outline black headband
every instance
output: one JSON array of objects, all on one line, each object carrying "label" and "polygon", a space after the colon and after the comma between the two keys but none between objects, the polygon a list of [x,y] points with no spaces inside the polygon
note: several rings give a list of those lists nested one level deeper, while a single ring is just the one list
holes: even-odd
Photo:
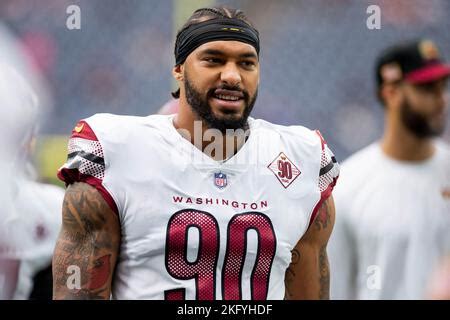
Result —
[{"label": "black headband", "polygon": [[232,18],[215,18],[189,26],[181,31],[176,40],[175,49],[175,55],[176,65],[182,64],[193,51],[201,45],[211,41],[234,40],[246,43],[252,45],[256,50],[258,55],[260,50],[259,43],[259,35],[258,31],[240,19]]}]

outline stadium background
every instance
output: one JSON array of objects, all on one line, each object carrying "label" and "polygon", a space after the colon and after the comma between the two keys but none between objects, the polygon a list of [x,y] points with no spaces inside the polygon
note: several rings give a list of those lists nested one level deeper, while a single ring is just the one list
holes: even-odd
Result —
[{"label": "stadium background", "polygon": [[[253,116],[286,125],[301,124],[311,128],[319,128],[340,160],[381,136],[383,112],[374,95],[374,60],[381,49],[398,41],[427,36],[436,41],[444,57],[450,60],[450,0],[366,0],[241,1],[237,0],[167,1],[135,0],[0,0],[0,20],[22,41],[35,67],[46,79],[51,97],[40,131],[36,159],[42,180],[58,184],[54,173],[65,160],[68,135],[77,120],[99,112],[139,115],[144,116],[154,113],[170,99],[170,91],[175,89],[171,74],[174,38],[177,30],[194,9],[215,4],[222,4],[243,9],[260,31],[262,44],[261,59],[262,67],[260,92]],[[66,8],[73,3],[81,8],[81,30],[67,30],[66,25]],[[382,15],[380,30],[370,30],[366,27],[367,7],[372,4],[380,5]],[[443,139],[450,140],[449,129]]]}]

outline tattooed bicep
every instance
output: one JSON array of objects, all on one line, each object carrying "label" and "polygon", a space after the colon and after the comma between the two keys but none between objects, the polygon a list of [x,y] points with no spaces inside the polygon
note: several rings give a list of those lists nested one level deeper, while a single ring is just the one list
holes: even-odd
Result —
[{"label": "tattooed bicep", "polygon": [[70,185],[69,186],[66,191],[63,204],[63,228],[67,230],[77,231],[81,233],[88,234],[104,227],[107,225],[109,220],[114,219],[115,213],[111,210],[106,202],[95,188],[85,183],[78,182]]},{"label": "tattooed bicep", "polygon": [[[63,205],[63,222],[53,257],[53,271],[54,299],[71,299],[100,298],[109,299],[112,276],[119,251],[120,241],[120,225],[118,217],[95,188],[85,183],[76,183],[69,186],[66,192]],[[77,266],[81,276],[80,283],[81,287],[76,290],[67,285],[69,279],[68,268]]]},{"label": "tattooed bicep", "polygon": [[316,217],[315,216],[314,225],[315,227],[318,231],[326,229],[331,227],[332,228],[334,221],[334,202],[332,197],[330,197],[325,201],[323,202]]},{"label": "tattooed bicep", "polygon": [[315,246],[320,247],[327,244],[332,232],[335,220],[335,212],[334,201],[332,196],[331,196],[325,200],[318,209],[317,215],[315,217],[313,221],[301,239],[304,243],[308,243]]}]

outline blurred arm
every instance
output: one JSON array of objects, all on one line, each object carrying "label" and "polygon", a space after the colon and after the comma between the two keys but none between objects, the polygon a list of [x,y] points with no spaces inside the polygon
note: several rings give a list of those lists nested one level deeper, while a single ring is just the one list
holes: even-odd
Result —
[{"label": "blurred arm", "polygon": [[330,275],[327,254],[327,243],[333,228],[335,216],[333,197],[331,195],[321,206],[317,215],[312,224],[293,250],[291,263],[287,269],[285,278],[286,294],[286,299],[329,299]]},{"label": "blurred arm", "polygon": [[[63,205],[63,220],[53,259],[53,299],[110,299],[112,278],[119,250],[120,240],[120,224],[117,214],[113,212],[98,191],[93,187],[85,183],[78,182],[71,185],[67,188]],[[77,279],[77,269],[81,278]]]},{"label": "blurred arm", "polygon": [[336,205],[338,213],[333,233],[330,239],[328,249],[331,268],[331,299],[357,299],[356,288],[357,263],[356,248],[356,241],[354,238],[352,230],[347,220],[348,214],[346,210],[342,199],[336,193]]},{"label": "blurred arm", "polygon": [[4,259],[0,258],[0,300],[8,300],[13,299],[16,290],[20,265],[20,260]]}]

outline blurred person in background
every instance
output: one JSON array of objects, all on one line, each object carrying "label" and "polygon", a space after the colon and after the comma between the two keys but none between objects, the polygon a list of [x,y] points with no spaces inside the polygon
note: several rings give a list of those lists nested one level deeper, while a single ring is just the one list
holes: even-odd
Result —
[{"label": "blurred person in background", "polygon": [[385,112],[385,125],[383,138],[354,154],[343,163],[340,183],[335,192],[336,209],[339,214],[336,220],[335,232],[330,240],[330,263],[332,267],[331,299],[426,299],[426,288],[431,274],[438,262],[450,248],[450,198],[448,192],[450,185],[450,150],[448,145],[438,138],[445,129],[448,98],[448,77],[450,73],[450,66],[444,63],[435,44],[427,39],[405,43],[386,49],[380,56],[376,64],[377,93]]},{"label": "blurred person in background", "polygon": [[[53,101],[48,82],[42,73],[39,64],[39,58],[33,52],[33,50],[38,50],[31,45],[25,43],[14,34],[10,30],[0,19],[0,61],[10,65],[21,75],[25,78],[27,83],[39,101],[39,114],[37,117],[39,124],[46,118],[51,110],[53,105]],[[36,41],[34,44],[35,47],[44,47]]]},{"label": "blurred person in background", "polygon": [[[0,229],[2,235],[0,239],[0,264],[4,288],[0,288],[2,299],[29,299],[35,292],[35,298],[51,298],[51,271],[50,264],[60,224],[60,211],[64,194],[61,188],[36,182],[31,172],[31,158],[36,131],[39,110],[36,97],[22,76],[13,67],[0,63],[0,133],[3,138],[1,158],[1,168],[3,176],[0,191],[5,201],[0,212]],[[40,277],[36,277],[41,272]]]},{"label": "blurred person in background", "polygon": [[[67,160],[57,174],[68,185],[63,208],[63,223],[54,256],[54,299],[135,299],[197,300],[325,299],[329,297],[329,275],[326,245],[333,227],[334,215],[332,191],[338,177],[339,167],[331,151],[319,133],[301,126],[284,127],[249,117],[256,101],[259,83],[259,34],[241,10],[219,7],[197,9],[178,33],[175,48],[175,64],[172,73],[180,88],[173,94],[179,105],[177,114],[138,117],[98,114],[79,122],[72,131]],[[68,287],[68,269],[72,264],[80,267],[81,289]],[[215,132],[214,143],[222,146],[211,152],[211,141],[202,134]],[[192,237],[190,231],[198,231],[199,235]]]},{"label": "blurred person in background", "polygon": [[0,299],[51,299],[51,259],[60,223],[59,212],[62,206],[63,192],[61,188],[36,182],[36,172],[32,163],[32,158],[38,126],[45,108],[42,108],[36,92],[48,102],[40,76],[33,72],[26,60],[25,54],[20,50],[20,45],[1,23],[0,26],[0,40],[2,44],[0,55],[0,134],[3,138],[0,159],[0,169],[2,173],[0,188],[1,207],[0,215]]}]

